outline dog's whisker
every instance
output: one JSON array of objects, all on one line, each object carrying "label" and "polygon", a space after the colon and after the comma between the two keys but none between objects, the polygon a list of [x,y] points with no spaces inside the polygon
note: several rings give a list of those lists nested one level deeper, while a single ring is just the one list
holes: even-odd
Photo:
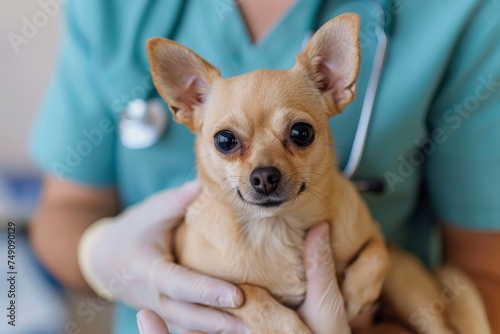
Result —
[{"label": "dog's whisker", "polygon": [[229,176],[223,179],[224,180],[219,181],[217,185],[217,189],[221,189],[223,185],[228,184],[232,182],[236,179],[236,180],[240,177],[236,176]]},{"label": "dog's whisker", "polygon": [[319,186],[313,184],[309,184],[309,185],[315,187],[313,188],[309,188],[308,190],[314,191],[317,195],[322,196],[324,198],[326,198],[328,196],[328,192],[324,189]]},{"label": "dog's whisker", "polygon": [[232,206],[235,200],[235,199],[239,196],[235,193],[232,200],[229,205],[229,208],[232,208]]},{"label": "dog's whisker", "polygon": [[290,175],[293,176],[301,174],[308,174],[306,173],[318,175],[324,177],[329,177],[331,176],[320,173],[312,171],[300,171],[296,172]]},{"label": "dog's whisker", "polygon": [[233,188],[228,191],[221,197],[220,202],[223,202],[226,197],[227,196],[237,188]]},{"label": "dog's whisker", "polygon": [[332,167],[319,165],[311,164],[309,165],[302,165],[294,167],[296,168],[303,168],[308,167],[321,168],[328,169],[330,170],[331,168]]},{"label": "dog's whisker", "polygon": [[314,190],[310,188],[309,188],[307,193],[309,193],[313,196],[314,196],[328,211],[329,207],[325,202],[320,196],[320,195],[324,196],[324,195],[319,193],[319,194]]},{"label": "dog's whisker", "polygon": [[211,156],[212,153],[209,153],[203,156],[200,156],[200,159],[203,159],[208,157]]},{"label": "dog's whisker", "polygon": [[219,184],[222,184],[226,182],[231,182],[230,178],[231,179],[235,178],[237,179],[240,177],[238,176],[229,176],[225,178],[220,181],[219,180]]},{"label": "dog's whisker", "polygon": [[332,176],[320,174],[321,173],[307,172],[301,172],[293,175],[293,176],[300,175],[301,175],[308,180],[307,181],[308,185],[311,181],[309,177],[308,179],[308,176],[315,175],[321,176],[321,178],[329,181],[335,183],[335,179]]},{"label": "dog's whisker", "polygon": [[293,174],[294,176],[297,175],[302,174],[306,175],[309,174],[321,176],[322,178],[326,178],[332,181],[334,181],[335,180],[332,175],[324,174],[316,172],[310,171],[304,171],[300,172],[297,172]]},{"label": "dog's whisker", "polygon": [[188,176],[192,169],[196,166],[196,162],[193,162],[190,166],[186,171],[184,174],[183,179],[185,181],[186,181]]}]

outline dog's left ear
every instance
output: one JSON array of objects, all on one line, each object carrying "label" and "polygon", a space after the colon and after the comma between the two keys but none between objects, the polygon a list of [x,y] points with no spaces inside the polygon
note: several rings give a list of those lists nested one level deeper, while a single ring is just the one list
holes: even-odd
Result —
[{"label": "dog's left ear", "polygon": [[294,69],[305,70],[310,78],[313,80],[317,87],[325,96],[332,111],[331,116],[342,111],[355,97],[356,87],[355,81],[359,71],[360,58],[359,41],[359,29],[360,19],[359,15],[352,13],[346,13],[334,18],[322,26],[314,35],[300,55],[297,58],[297,63]]},{"label": "dog's left ear", "polygon": [[220,76],[220,71],[211,65],[191,50],[176,42],[162,38],[155,38],[147,40],[147,50],[150,63],[152,76],[155,86],[162,97],[168,104],[175,120],[187,126],[191,131],[195,132],[199,127],[201,121],[201,117],[195,113],[198,107],[203,104],[213,81]]}]

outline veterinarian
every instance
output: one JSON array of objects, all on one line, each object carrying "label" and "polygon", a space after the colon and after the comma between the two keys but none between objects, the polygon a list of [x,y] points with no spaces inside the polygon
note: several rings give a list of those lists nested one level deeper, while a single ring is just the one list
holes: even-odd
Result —
[{"label": "veterinarian", "polygon": [[[154,309],[173,327],[184,330],[198,329],[211,333],[236,333],[240,321],[205,305],[238,306],[242,301],[241,293],[231,284],[195,273],[172,262],[170,239],[185,207],[196,194],[199,184],[186,182],[195,178],[193,136],[185,127],[174,122],[152,86],[145,46],[148,37],[169,37],[189,47],[220,69],[225,77],[263,68],[288,68],[316,28],[342,12],[354,11],[362,16],[360,41],[362,60],[356,100],[331,122],[341,168],[346,168],[365,101],[370,101],[374,81],[378,83],[363,155],[352,179],[362,184],[377,184],[363,194],[389,241],[410,249],[431,267],[441,260],[465,270],[481,292],[494,333],[500,330],[500,135],[500,4],[494,0],[433,1],[382,0],[374,6],[367,1],[301,0],[127,1],[72,0],[65,5],[65,35],[56,72],[33,134],[32,153],[45,174],[41,202],[31,230],[32,244],[43,264],[66,286],[91,293],[87,280],[102,281],[113,294],[104,297],[117,303],[114,329],[116,333],[137,333],[135,314],[139,308]],[[376,28],[382,26],[388,42],[380,80],[372,81],[380,40]],[[365,333],[400,333],[401,328],[396,324],[383,323]],[[433,309],[414,316],[419,321],[431,321]],[[83,234],[89,236],[82,253],[77,251]],[[81,270],[93,273],[84,278]]]}]

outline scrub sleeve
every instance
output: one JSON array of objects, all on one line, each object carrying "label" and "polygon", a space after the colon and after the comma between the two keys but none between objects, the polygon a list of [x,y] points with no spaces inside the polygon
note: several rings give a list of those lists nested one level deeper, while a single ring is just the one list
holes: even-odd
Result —
[{"label": "scrub sleeve", "polygon": [[[182,11],[184,0],[154,1],[144,0],[127,3],[117,0],[102,1],[98,0],[80,1],[74,0],[67,3],[64,8],[64,38],[57,69],[43,105],[31,141],[31,149],[34,159],[44,172],[56,175],[60,178],[95,186],[118,186],[119,181],[132,182],[132,180],[119,180],[124,171],[117,162],[119,143],[117,132],[117,121],[130,98],[148,98],[145,94],[152,86],[145,49],[146,38],[157,36],[170,36],[175,33],[178,14]],[[140,196],[145,197],[152,192]]]},{"label": "scrub sleeve", "polygon": [[[107,0],[80,1],[74,0],[65,4],[64,21],[64,37],[56,71],[39,114],[31,139],[30,147],[33,158],[43,172],[68,180],[91,186],[118,186],[120,179],[119,167],[116,162],[119,144],[117,130],[117,113],[125,105],[119,98],[123,92],[132,92],[134,87],[143,87],[146,76],[140,71],[134,71],[129,65],[126,72],[120,71],[121,78],[119,81],[104,79],[103,72],[114,70],[112,64],[123,60],[118,56],[106,55],[107,50],[112,52],[117,49],[114,43],[135,49],[135,45],[116,40],[117,33],[112,28],[122,27],[134,30],[140,22],[130,22],[131,18],[148,17],[155,11],[162,13],[141,26],[146,28],[159,26],[165,28],[160,34],[168,37],[182,4],[181,0],[157,1],[138,1],[122,6],[121,0]],[[138,333],[135,314],[137,311],[119,303],[115,306],[115,312],[113,333]],[[128,50],[119,50],[123,57],[133,57]],[[134,36],[135,31],[122,33],[127,36]],[[153,36],[150,32],[143,30],[144,35]],[[154,191],[140,195],[142,199]],[[186,175],[186,171],[181,171],[176,174]],[[193,145],[188,141],[189,150]],[[111,66],[103,66],[106,61]],[[150,180],[149,184],[155,184],[154,180]],[[120,182],[133,182],[129,179]],[[149,75],[147,67],[144,72]]]},{"label": "scrub sleeve", "polygon": [[65,19],[65,36],[56,72],[38,118],[38,122],[31,140],[31,150],[34,158],[43,171],[57,176],[62,179],[67,179],[94,186],[108,186],[114,184],[114,171],[113,154],[116,138],[116,125],[101,97],[99,92],[96,88],[96,82],[98,75],[91,61],[91,44],[81,27],[82,15],[77,15],[77,11],[72,9],[74,2],[68,2]]},{"label": "scrub sleeve", "polygon": [[[426,184],[432,209],[437,218],[458,227],[479,230],[500,230],[500,18],[497,11],[492,11],[491,3],[484,1],[478,6],[477,13],[469,23],[464,33],[458,42],[443,83],[428,116],[428,125],[430,129],[431,137],[435,144],[435,151],[429,154],[425,167]],[[442,134],[433,140],[432,132]]]}]

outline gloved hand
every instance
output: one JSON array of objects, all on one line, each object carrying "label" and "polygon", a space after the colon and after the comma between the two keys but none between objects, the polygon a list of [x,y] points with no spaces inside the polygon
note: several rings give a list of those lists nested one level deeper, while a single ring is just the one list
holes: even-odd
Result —
[{"label": "gloved hand", "polygon": [[237,287],[227,282],[206,276],[173,263],[172,248],[174,229],[183,218],[186,207],[192,202],[199,192],[201,186],[197,180],[178,188],[159,193],[128,209],[116,217],[103,219],[91,225],[84,233],[79,244],[78,254],[80,268],[87,282],[96,293],[107,300],[121,301],[135,308],[147,308],[153,310],[163,317],[173,328],[180,330],[195,328],[212,333],[235,333],[243,324],[235,317],[207,306],[239,307],[243,301],[243,295]]},{"label": "gloved hand", "polygon": [[307,287],[305,302],[299,307],[298,313],[314,334],[327,334],[336,333],[340,334],[351,333],[345,310],[344,301],[343,297],[338,285],[332,251],[329,225],[325,223],[321,223],[310,229],[306,236],[304,247],[304,264],[306,269]]}]

